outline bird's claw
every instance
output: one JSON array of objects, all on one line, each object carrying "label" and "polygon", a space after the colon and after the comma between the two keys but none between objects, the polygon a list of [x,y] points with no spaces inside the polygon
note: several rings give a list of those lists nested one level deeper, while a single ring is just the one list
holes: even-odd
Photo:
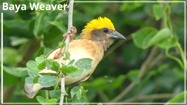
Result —
[{"label": "bird's claw", "polygon": [[77,32],[77,29],[75,27],[71,27],[70,31],[72,32],[68,32],[64,34],[63,33],[63,37],[66,39],[69,34],[70,36],[70,41],[72,41],[74,37]]}]

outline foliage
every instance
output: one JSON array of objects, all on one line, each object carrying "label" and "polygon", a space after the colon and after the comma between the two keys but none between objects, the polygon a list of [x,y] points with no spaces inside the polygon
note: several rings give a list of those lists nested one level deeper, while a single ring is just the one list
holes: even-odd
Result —
[{"label": "foliage", "polygon": [[[65,100],[66,103],[77,102],[81,102],[85,103],[92,102],[100,102],[99,105],[102,105],[102,102],[149,102],[149,103],[162,102],[166,104],[183,102],[186,91],[184,91],[184,73],[186,73],[184,65],[186,58],[183,51],[185,42],[184,41],[184,3],[154,3],[136,2],[134,3],[75,3],[74,8],[73,23],[79,33],[74,37],[77,39],[85,25],[91,20],[99,17],[100,16],[110,18],[114,24],[116,30],[124,35],[128,39],[125,41],[117,41],[107,50],[106,54],[90,78],[86,81],[81,83],[77,86],[66,88],[66,92],[69,94]],[[43,104],[52,103],[58,103],[60,98],[60,92],[58,89],[59,78],[64,74],[68,74],[72,76],[78,76],[84,70],[89,70],[92,60],[88,58],[84,58],[77,61],[72,60],[69,64],[61,66],[61,62],[54,61],[45,57],[50,51],[58,46],[64,47],[62,34],[67,32],[67,11],[61,11],[57,10],[53,11],[31,10],[28,7],[27,10],[16,13],[13,11],[3,11],[3,47],[3,70],[4,102],[38,102]],[[41,90],[34,99],[28,99],[23,92],[24,84],[25,82],[30,83],[39,83],[45,87],[55,87],[55,89],[48,92]],[[33,0],[27,1],[23,1],[7,0],[7,2],[14,4],[25,4],[29,5],[29,2],[37,2],[45,4],[60,4],[68,3],[63,0],[55,0],[47,1],[43,0],[37,1]],[[65,51],[66,56],[63,60],[69,60],[70,56],[69,52]],[[52,72],[40,72],[46,68],[54,71]],[[84,68],[80,63],[81,61],[85,63]],[[128,87],[134,84],[128,91]],[[151,96],[157,96],[152,99]],[[126,90],[126,94],[122,93]],[[117,100],[116,98],[122,96]],[[163,95],[165,97],[159,97]]]}]

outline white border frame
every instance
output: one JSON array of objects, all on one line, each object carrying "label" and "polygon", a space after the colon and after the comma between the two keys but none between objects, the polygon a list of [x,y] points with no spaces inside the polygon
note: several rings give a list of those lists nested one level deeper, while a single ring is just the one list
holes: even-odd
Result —
[{"label": "white border frame", "polygon": [[[184,54],[186,58],[186,1],[74,1],[74,3],[136,3],[134,2],[143,3],[173,3],[171,2],[176,3],[184,3]],[[1,12],[1,104],[40,104],[38,103],[8,103],[10,102],[6,103],[3,103],[3,12]],[[167,102],[161,103],[157,102],[159,103],[136,103],[138,102],[132,103],[119,102],[115,103],[109,103],[101,102],[103,104],[166,104]],[[184,71],[184,91],[187,91],[186,90],[186,60],[185,58]],[[101,103],[99,102],[95,102],[91,103],[66,103],[69,104],[96,104]],[[184,103],[169,103],[172,104],[186,104],[186,92],[185,92],[184,97]]]}]

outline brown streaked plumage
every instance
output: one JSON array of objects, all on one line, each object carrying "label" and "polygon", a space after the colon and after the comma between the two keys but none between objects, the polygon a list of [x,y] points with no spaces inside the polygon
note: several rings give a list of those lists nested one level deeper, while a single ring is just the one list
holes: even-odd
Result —
[{"label": "brown streaked plumage", "polygon": [[[87,80],[94,71],[97,66],[102,59],[104,54],[104,51],[113,43],[115,39],[124,39],[126,38],[116,31],[115,30],[115,29],[112,22],[107,18],[100,18],[102,17],[93,20],[87,24],[83,30],[79,39],[77,40],[72,40],[69,44],[68,50],[70,53],[70,60],[75,60],[75,62],[80,59],[85,58],[89,58],[93,59],[92,64],[92,69],[83,71],[79,76],[75,77],[69,76],[70,75],[65,76],[65,83],[66,87],[69,86],[74,85],[76,84],[84,81]],[[43,88],[40,84],[36,83],[37,84],[30,84],[26,83],[25,85],[24,92],[25,92],[27,97],[32,98],[33,98],[38,91]],[[59,55],[60,49],[61,48],[57,48],[49,53],[46,57],[52,59],[61,63],[63,59],[63,56],[56,57],[56,55]],[[45,71],[47,70],[43,70],[40,72]]]}]

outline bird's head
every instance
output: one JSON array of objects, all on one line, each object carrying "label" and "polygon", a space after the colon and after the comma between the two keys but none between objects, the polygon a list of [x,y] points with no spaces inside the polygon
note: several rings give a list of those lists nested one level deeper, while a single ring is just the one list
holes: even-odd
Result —
[{"label": "bird's head", "polygon": [[115,39],[125,39],[125,37],[121,34],[116,31],[113,24],[110,19],[109,19],[105,17],[104,18],[100,17],[98,19],[94,19],[89,22],[82,31],[80,38],[82,39],[86,39],[94,41],[98,43],[99,45],[103,45],[103,46],[105,50],[113,43]]}]

